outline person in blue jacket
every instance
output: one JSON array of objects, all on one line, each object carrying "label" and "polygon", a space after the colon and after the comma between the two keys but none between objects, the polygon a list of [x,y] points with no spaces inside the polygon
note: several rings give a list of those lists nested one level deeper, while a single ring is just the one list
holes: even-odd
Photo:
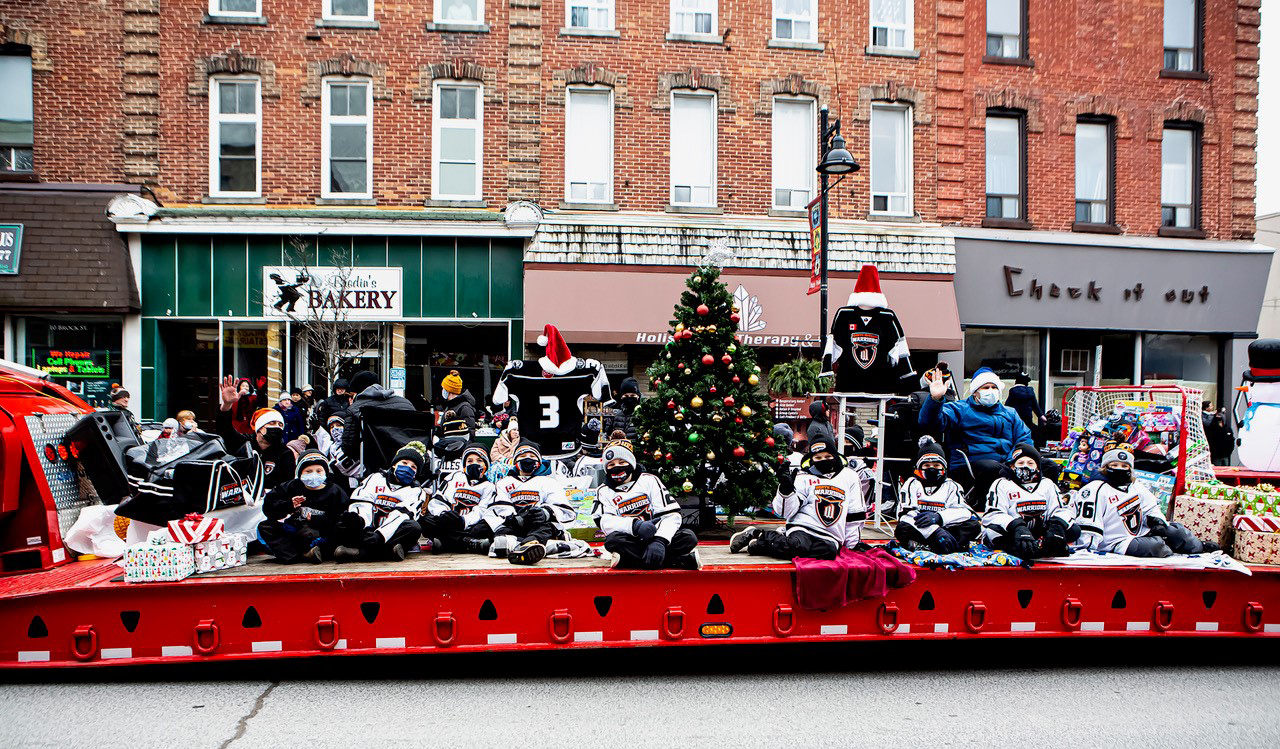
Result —
[{"label": "person in blue jacket", "polygon": [[[969,491],[969,502],[974,505],[983,505],[992,483],[1003,475],[1014,446],[1020,443],[1031,443],[1032,435],[1020,416],[1014,409],[1002,404],[1003,381],[989,368],[983,366],[975,372],[970,382],[969,395],[966,399],[943,403],[947,387],[946,381],[935,372],[926,373],[931,396],[923,402],[918,421],[924,429],[940,435],[945,441],[948,452],[949,474]],[[1045,475],[1058,475],[1055,469]]]}]

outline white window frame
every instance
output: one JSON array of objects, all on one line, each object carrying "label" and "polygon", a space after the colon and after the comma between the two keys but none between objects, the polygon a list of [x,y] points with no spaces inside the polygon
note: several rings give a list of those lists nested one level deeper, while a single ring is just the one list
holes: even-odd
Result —
[{"label": "white window frame", "polygon": [[[262,142],[263,128],[261,79],[251,76],[220,75],[209,77],[209,197],[260,197],[262,193],[262,161],[263,153]],[[256,174],[254,191],[225,191],[220,189],[220,125],[224,123],[251,123],[255,124]],[[221,99],[219,85],[226,82],[251,82],[255,85],[255,115],[232,114],[224,116],[220,111]]]},{"label": "white window frame", "polygon": [[[876,155],[874,149],[874,135],[869,142],[869,159],[871,173],[868,180],[870,199],[870,213],[878,215],[914,216],[914,127],[913,106],[886,102],[872,104],[873,113],[869,121],[869,127],[874,127],[874,111],[893,111],[904,119],[904,139],[902,156],[906,191],[903,193],[875,193],[871,187],[871,176],[874,175]],[[905,197],[903,211],[896,211],[889,209],[877,211],[874,207],[877,195],[884,195],[890,199],[899,196]]]},{"label": "white window frame", "polygon": [[[431,165],[432,199],[446,201],[474,201],[483,199],[484,107],[484,89],[482,83],[469,80],[439,79],[433,82]],[[439,193],[440,131],[443,122],[440,114],[441,88],[474,88],[476,99],[475,137],[475,150],[476,170],[474,192],[469,195],[445,194]],[[449,120],[450,123],[465,122],[461,120]],[[465,127],[451,124],[450,127]]]},{"label": "white window frame", "polygon": [[[1191,47],[1170,46],[1169,37],[1169,0],[1164,0],[1162,8],[1163,25],[1162,34],[1163,56],[1162,66],[1164,70],[1179,72],[1199,72],[1201,66],[1200,57],[1200,50],[1203,45],[1202,0],[1191,0],[1191,11],[1190,25]],[[1168,66],[1169,53],[1173,53],[1174,65]]]},{"label": "white window frame", "polygon": [[[1184,125],[1166,124],[1163,130],[1161,145],[1161,228],[1194,229],[1199,228],[1198,203],[1198,193],[1200,188],[1197,182],[1200,158],[1198,147],[1200,143],[1199,133],[1197,129]],[[1169,135],[1174,132],[1185,135],[1187,139],[1187,170],[1186,181],[1187,203],[1176,203],[1166,202],[1164,195],[1164,183],[1169,179],[1166,174],[1165,151],[1170,147]],[[1174,210],[1174,222],[1171,226],[1165,223],[1165,214],[1167,210]],[[1185,212],[1186,222],[1180,222],[1177,215],[1181,211]]]},{"label": "white window frame", "polygon": [[[1075,223],[1098,225],[1115,225],[1117,220],[1115,214],[1115,171],[1116,167],[1114,155],[1116,133],[1114,121],[1090,120],[1077,120],[1074,142],[1074,164],[1075,182],[1073,189],[1073,213]],[[1104,171],[1103,194],[1102,198],[1080,198],[1079,193],[1079,150],[1081,143],[1080,132],[1083,127],[1102,127],[1103,136],[1101,157]],[[1088,204],[1088,221],[1079,221],[1080,204]],[[1100,205],[1104,218],[1100,222],[1094,218]]]},{"label": "white window frame", "polygon": [[262,0],[255,0],[256,9],[252,12],[236,11],[227,11],[220,8],[221,0],[209,0],[208,12],[210,16],[217,17],[248,18],[260,18],[262,15]]},{"label": "white window frame", "polygon": [[[984,218],[1026,221],[1025,210],[1026,197],[1024,194],[1027,184],[1025,172],[1026,159],[1025,148],[1025,118],[1016,114],[1015,113],[987,113],[984,125]],[[990,145],[993,121],[1012,123],[1014,130],[1013,134],[1015,149],[1016,193],[994,193],[990,191],[989,184],[991,168],[990,159],[991,152]],[[1000,215],[992,216],[989,205],[993,199],[1000,201]],[[1015,215],[1010,216],[1005,209],[1006,202],[1010,200],[1014,201]]]},{"label": "white window frame", "polygon": [[681,97],[710,99],[712,115],[711,150],[710,201],[705,203],[695,202],[676,202],[675,197],[675,184],[674,163],[669,163],[669,192],[670,205],[674,206],[707,208],[718,206],[718,94],[712,91],[685,89],[672,91],[669,102],[669,162],[671,151],[670,147],[676,137],[674,123],[675,100]]},{"label": "white window frame", "polygon": [[[1006,59],[1025,59],[1029,56],[1026,47],[1028,37],[1027,26],[1028,22],[1027,13],[1027,4],[1030,0],[1016,0],[1017,8],[1017,33],[1011,34],[1004,31],[992,31],[992,24],[991,1],[986,0],[984,26],[984,55]],[[993,37],[999,39],[1000,50],[994,54],[990,49]],[[1010,44],[1010,39],[1017,47],[1017,54],[1009,55],[1006,51]]]},{"label": "white window frame", "polygon": [[603,200],[581,199],[573,197],[571,193],[571,177],[569,162],[572,144],[565,142],[564,151],[565,156],[564,181],[564,199],[566,203],[607,205],[613,203],[614,188],[613,174],[616,146],[614,139],[615,100],[613,88],[605,86],[594,86],[577,85],[566,88],[565,104],[566,132],[571,115],[573,93],[596,93],[607,92],[609,105],[608,140],[610,145],[609,152],[605,196]]},{"label": "white window frame", "polygon": [[370,21],[374,20],[374,8],[375,0],[368,0],[368,14],[360,16],[341,14],[335,14],[333,11],[334,0],[322,0],[322,19],[329,21]]},{"label": "white window frame", "polygon": [[[871,17],[871,11],[877,0],[871,0],[868,4],[868,14],[871,31],[871,38],[870,43],[875,46],[890,49],[914,50],[914,0],[906,0],[906,18],[904,24],[877,24]],[[895,30],[904,30],[904,42],[901,46],[890,43],[885,45],[875,45],[874,41],[876,28],[886,28],[891,32]]]},{"label": "white window frame", "polygon": [[[817,129],[817,101],[813,96],[775,95],[773,99],[773,109],[771,113],[771,139],[772,137],[772,116],[776,116],[777,105],[778,101],[805,102],[810,106],[810,116],[805,149],[799,158],[809,167],[804,170],[809,177],[808,196],[804,205],[798,206],[777,204],[777,192],[780,186],[777,181],[778,177],[777,173],[771,173],[770,186],[770,204],[774,210],[803,210],[816,194],[817,173],[815,168],[817,163],[816,149]],[[771,152],[771,161],[774,156]]]},{"label": "white window frame", "polygon": [[444,0],[433,0],[433,17],[434,23],[439,24],[468,25],[483,26],[485,23],[485,0],[475,0],[477,4],[477,11],[476,20],[472,21],[461,21],[454,19],[447,19],[443,17],[444,9]]},{"label": "white window frame", "polygon": [[[373,83],[371,79],[354,77],[332,76],[323,79],[322,94],[322,182],[321,198],[349,199],[369,199],[373,197],[373,148],[374,132],[373,109]],[[366,177],[367,191],[363,193],[334,192],[330,189],[331,181],[331,126],[335,124],[364,124],[366,128]],[[353,85],[363,84],[366,89],[366,114],[362,116],[335,116],[330,114],[330,93],[332,85]]]},{"label": "white window frame", "polygon": [[[711,27],[709,32],[685,31],[678,29],[676,20],[679,13],[689,13],[689,11],[679,7],[680,0],[671,0],[670,5],[671,12],[670,17],[670,25],[671,33],[690,36],[710,37],[718,34],[718,10],[719,0],[702,0],[710,3]],[[707,10],[698,10],[693,13],[705,13]]]},{"label": "white window frame", "polygon": [[[783,14],[779,13],[779,0],[772,0],[772,7],[770,37],[775,41],[788,42],[817,43],[818,35],[818,0],[808,0],[810,14],[804,17]],[[808,38],[798,38],[794,36],[786,38],[776,36],[778,20],[809,20],[811,33]]]},{"label": "white window frame", "polygon": [[[612,31],[616,28],[616,5],[615,0],[565,0],[565,28],[572,30]],[[574,26],[572,22],[572,11],[575,6],[596,10],[603,9],[607,11],[608,17],[608,22],[606,26]]]}]

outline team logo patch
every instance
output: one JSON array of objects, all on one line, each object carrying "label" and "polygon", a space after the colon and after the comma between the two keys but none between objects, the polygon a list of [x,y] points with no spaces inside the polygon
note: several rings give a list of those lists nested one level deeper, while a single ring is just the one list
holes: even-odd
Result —
[{"label": "team logo patch", "polygon": [[845,498],[845,492],[838,487],[820,484],[815,487],[813,491],[815,503],[815,513],[821,522],[828,527],[833,525],[842,517]]},{"label": "team logo patch", "polygon": [[264,473],[269,474],[274,470],[276,463],[268,460],[263,462]]},{"label": "team logo patch", "polygon": [[393,495],[385,494],[376,494],[370,502],[380,510],[384,512],[398,507],[400,504],[399,500]]},{"label": "team logo patch", "polygon": [[454,495],[454,501],[453,506],[455,510],[469,510],[477,506],[481,498],[480,493],[468,488],[456,488]]},{"label": "team logo patch", "polygon": [[228,483],[221,486],[218,490],[218,500],[220,503],[227,504],[243,502],[245,488],[247,484],[247,480],[241,479],[241,480]]},{"label": "team logo patch", "polygon": [[874,333],[851,333],[850,337],[854,361],[863,369],[869,368],[875,361],[878,349],[879,335]]},{"label": "team logo patch", "polygon": [[639,517],[648,515],[651,507],[651,501],[648,493],[620,498],[617,502],[618,511],[620,515],[630,517]]},{"label": "team logo patch", "polygon": [[538,503],[541,498],[541,494],[537,491],[529,490],[518,490],[510,492],[510,500],[513,505],[518,508],[525,508],[530,507]]},{"label": "team logo patch", "polygon": [[1125,525],[1131,534],[1137,535],[1140,529],[1142,521],[1142,517],[1140,513],[1140,501],[1137,495],[1116,502],[1116,507],[1123,519]]}]

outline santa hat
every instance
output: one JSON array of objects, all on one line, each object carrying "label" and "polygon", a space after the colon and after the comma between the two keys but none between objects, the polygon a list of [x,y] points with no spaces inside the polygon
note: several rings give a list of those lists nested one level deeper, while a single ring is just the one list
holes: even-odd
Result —
[{"label": "santa hat", "polygon": [[284,420],[282,415],[274,409],[270,408],[260,408],[255,411],[251,420],[252,430],[256,432],[266,426],[273,425],[284,427]]},{"label": "santa hat", "polygon": [[877,267],[870,264],[864,264],[861,269],[856,282],[854,291],[848,298],[848,306],[859,306],[875,308],[888,308],[887,299],[881,290]]},{"label": "santa hat", "polygon": [[1004,388],[1004,383],[994,371],[987,367],[981,367],[975,373],[971,379],[969,387],[969,394],[972,395],[980,388],[988,384],[992,384],[996,385],[998,390],[1002,393]]},{"label": "santa hat", "polygon": [[576,362],[567,345],[557,328],[553,325],[547,324],[544,328],[544,333],[535,340],[537,344],[546,349],[545,355],[539,358],[539,364],[548,375],[566,375],[575,369]]}]

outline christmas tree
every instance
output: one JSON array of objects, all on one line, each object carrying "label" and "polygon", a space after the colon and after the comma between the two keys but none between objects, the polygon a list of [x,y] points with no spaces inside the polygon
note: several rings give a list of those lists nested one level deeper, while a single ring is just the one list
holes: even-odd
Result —
[{"label": "christmas tree", "polygon": [[716,266],[698,268],[689,278],[671,322],[671,337],[647,373],[655,395],[642,401],[637,411],[639,443],[636,447],[647,467],[663,480],[674,498],[698,499],[727,508],[730,515],[771,501],[777,487],[775,468],[783,458],[785,445],[775,444],[766,396],[759,390],[760,372],[753,349],[737,340],[740,313]]}]

